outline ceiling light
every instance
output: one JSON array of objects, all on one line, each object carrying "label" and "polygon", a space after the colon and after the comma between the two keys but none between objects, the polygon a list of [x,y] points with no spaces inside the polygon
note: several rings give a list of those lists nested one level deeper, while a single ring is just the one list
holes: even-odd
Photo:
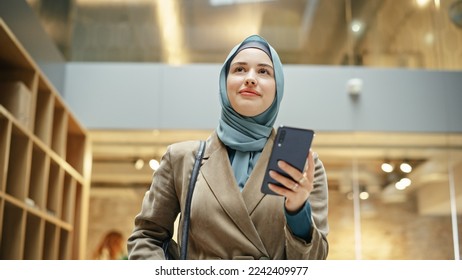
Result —
[{"label": "ceiling light", "polygon": [[361,200],[367,200],[369,198],[369,194],[367,190],[366,186],[360,186],[360,190],[359,197]]},{"label": "ceiling light", "polygon": [[361,31],[362,25],[360,22],[356,21],[352,23],[351,26],[351,30],[356,33],[359,33],[357,32]]},{"label": "ceiling light", "polygon": [[434,0],[434,3],[437,10],[439,10],[441,5],[440,2],[440,0]]},{"label": "ceiling light", "polygon": [[354,36],[358,36],[362,34],[364,30],[364,22],[360,21],[362,20],[355,19],[351,21],[350,26],[351,31],[356,35]]},{"label": "ceiling light", "polygon": [[179,16],[180,12],[180,4],[176,1],[157,1],[157,7],[156,7],[158,22],[162,40],[163,54],[165,61],[170,64],[179,65],[187,62],[188,58],[184,50],[184,43],[183,39],[184,33],[184,27]]},{"label": "ceiling light", "polygon": [[412,171],[412,167],[407,161],[403,161],[400,166],[400,170],[405,173],[410,173]]},{"label": "ceiling light", "polygon": [[415,0],[416,4],[420,7],[424,7],[428,5],[430,2],[430,0]]},{"label": "ceiling light", "polygon": [[346,196],[348,200],[353,200],[354,197],[353,192],[348,192]]},{"label": "ceiling light", "polygon": [[363,191],[359,194],[359,197],[361,200],[365,200],[369,198],[369,193],[367,191]]},{"label": "ceiling light", "polygon": [[149,165],[152,170],[156,171],[159,167],[159,165],[160,165],[158,161],[154,159],[152,159],[149,161]]},{"label": "ceiling light", "polygon": [[433,44],[435,39],[433,33],[429,32],[430,33],[425,34],[424,38],[424,42],[428,45],[432,45]]},{"label": "ceiling light", "polygon": [[381,168],[384,172],[389,173],[391,173],[394,169],[393,165],[390,162],[386,161],[387,162],[382,163]]},{"label": "ceiling light", "polygon": [[143,168],[144,164],[144,160],[142,159],[137,159],[134,164],[135,168],[135,169],[140,170]]},{"label": "ceiling light", "polygon": [[411,180],[408,178],[402,178],[401,180],[395,183],[395,188],[399,190],[403,190],[410,186],[411,184]]}]

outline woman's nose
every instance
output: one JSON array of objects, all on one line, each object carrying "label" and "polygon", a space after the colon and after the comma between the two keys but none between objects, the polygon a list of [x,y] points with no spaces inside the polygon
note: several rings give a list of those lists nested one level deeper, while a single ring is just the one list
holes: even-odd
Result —
[{"label": "woman's nose", "polygon": [[254,76],[250,73],[246,76],[245,83],[246,86],[251,85],[253,86],[257,84],[257,82]]}]

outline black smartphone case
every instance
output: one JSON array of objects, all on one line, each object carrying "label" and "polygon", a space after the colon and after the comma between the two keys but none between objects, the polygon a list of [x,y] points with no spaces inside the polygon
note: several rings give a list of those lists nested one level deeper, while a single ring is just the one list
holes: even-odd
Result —
[{"label": "black smartphone case", "polygon": [[265,173],[264,179],[261,187],[261,191],[266,194],[277,195],[268,188],[268,183],[271,183],[282,186],[269,176],[269,171],[274,170],[285,176],[291,178],[287,174],[280,169],[277,164],[279,160],[283,160],[296,168],[302,172],[315,134],[313,130],[307,129],[283,126],[279,126],[270,157]]}]

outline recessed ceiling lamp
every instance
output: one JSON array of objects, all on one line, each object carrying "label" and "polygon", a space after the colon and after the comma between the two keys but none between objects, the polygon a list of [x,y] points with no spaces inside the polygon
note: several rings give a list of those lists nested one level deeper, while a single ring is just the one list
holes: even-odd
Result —
[{"label": "recessed ceiling lamp", "polygon": [[411,180],[408,178],[401,178],[403,179],[399,179],[401,180],[395,183],[395,188],[399,190],[403,190],[410,186],[411,184]]},{"label": "recessed ceiling lamp", "polygon": [[359,33],[362,29],[362,23],[360,21],[356,20],[354,20],[351,24],[351,30],[355,33]]},{"label": "recessed ceiling lamp", "polygon": [[368,191],[367,190],[366,186],[360,186],[360,190],[359,197],[361,200],[366,200],[368,199],[370,195]]},{"label": "recessed ceiling lamp", "polygon": [[152,170],[156,171],[159,167],[160,166],[159,162],[155,159],[152,159],[149,161],[149,165]]},{"label": "recessed ceiling lamp", "polygon": [[369,197],[369,193],[366,191],[362,191],[361,193],[360,191],[359,198],[362,200],[367,200]]},{"label": "recessed ceiling lamp", "polygon": [[405,173],[410,173],[412,171],[412,167],[408,162],[406,159],[405,161],[403,161],[400,165],[400,170]]},{"label": "recessed ceiling lamp", "polygon": [[134,164],[135,169],[140,170],[143,168],[144,164],[144,160],[140,158],[136,160]]},{"label": "recessed ceiling lamp", "polygon": [[416,4],[420,7],[424,7],[428,5],[430,2],[430,0],[415,0]]},{"label": "recessed ceiling lamp", "polygon": [[389,173],[391,173],[394,169],[393,165],[388,161],[386,161],[382,163],[381,168],[384,172]]},{"label": "recessed ceiling lamp", "polygon": [[179,65],[187,62],[188,60],[187,54],[184,51],[184,27],[179,16],[180,12],[180,4],[176,1],[157,1],[157,8],[156,8],[159,27],[161,37],[163,56],[166,62],[173,65]]}]

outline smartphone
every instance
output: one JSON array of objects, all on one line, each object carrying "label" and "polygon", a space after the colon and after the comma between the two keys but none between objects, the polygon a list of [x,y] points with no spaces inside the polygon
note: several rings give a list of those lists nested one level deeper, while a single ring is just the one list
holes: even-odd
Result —
[{"label": "smartphone", "polygon": [[264,179],[261,188],[261,192],[267,194],[278,195],[269,189],[268,184],[271,183],[281,186],[282,185],[270,177],[269,173],[270,169],[276,171],[282,175],[290,178],[291,177],[278,167],[278,161],[282,160],[296,168],[302,173],[311,147],[315,132],[310,129],[299,128],[284,126],[280,126],[277,131],[276,137],[265,173]]}]

